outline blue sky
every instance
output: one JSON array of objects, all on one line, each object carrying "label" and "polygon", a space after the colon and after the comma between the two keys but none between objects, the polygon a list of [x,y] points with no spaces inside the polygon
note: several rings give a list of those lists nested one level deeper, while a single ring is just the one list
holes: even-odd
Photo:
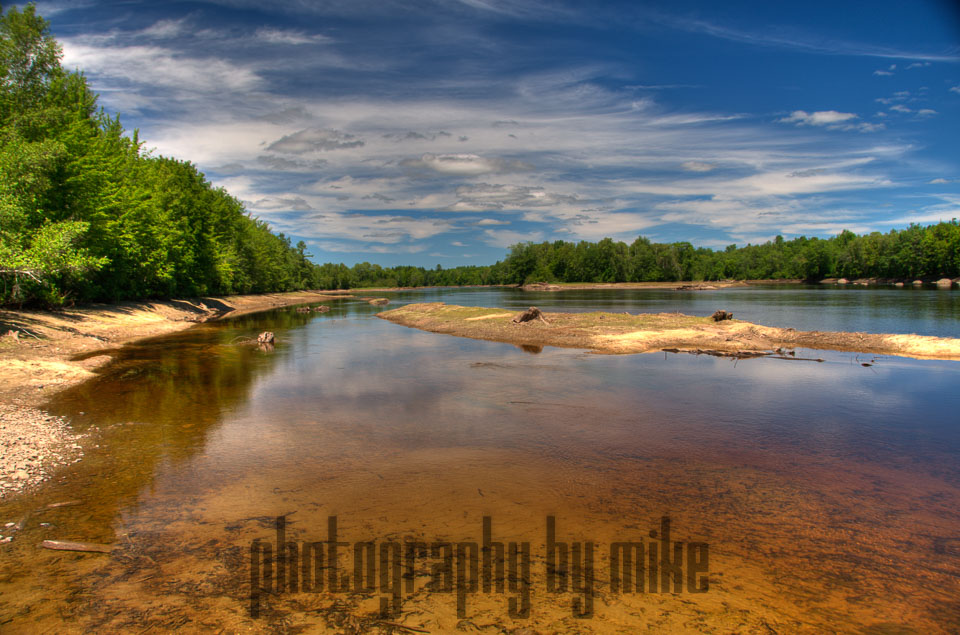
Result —
[{"label": "blue sky", "polygon": [[574,2],[530,0],[289,0],[281,5],[245,0],[106,2],[56,0],[37,4],[64,48],[64,66],[83,69],[102,103],[159,154],[188,159],[279,231],[307,242],[317,261],[456,266],[492,263],[517,241],[632,239],[641,234],[657,241],[685,240],[713,248],[774,238],[882,230],[960,217],[960,14],[950,1],[801,2]]}]

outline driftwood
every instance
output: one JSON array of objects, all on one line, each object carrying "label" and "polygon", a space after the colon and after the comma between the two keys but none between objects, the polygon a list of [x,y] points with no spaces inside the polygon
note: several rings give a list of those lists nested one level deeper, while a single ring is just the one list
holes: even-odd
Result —
[{"label": "driftwood", "polygon": [[755,350],[741,350],[737,351],[709,349],[694,349],[665,348],[661,349],[664,353],[673,353],[678,354],[682,353],[696,355],[707,355],[717,357],[732,358],[737,360],[757,358],[766,357],[764,358],[791,360],[800,361],[811,361],[821,363],[825,361],[823,358],[810,358],[796,357],[794,351],[785,351],[779,348],[773,351]]},{"label": "driftwood", "polygon": [[74,506],[81,505],[83,501],[77,500],[70,500],[66,501],[58,502],[46,505],[46,509],[52,509],[64,507]]},{"label": "driftwood", "polygon": [[44,540],[41,544],[41,546],[48,549],[69,551],[86,552],[110,553],[115,547],[111,545],[65,541],[51,540]]},{"label": "driftwood", "polygon": [[536,307],[530,307],[530,308],[518,314],[512,321],[515,323],[522,323],[538,319],[549,325],[549,321],[546,320],[542,311]]},{"label": "driftwood", "polygon": [[258,344],[273,344],[275,341],[275,337],[273,332],[263,332],[258,336],[257,340]]},{"label": "driftwood", "polygon": [[316,312],[321,313],[329,312],[331,309],[329,306],[325,305],[319,305],[313,309],[315,313]]},{"label": "driftwood", "polygon": [[711,316],[714,321],[717,322],[725,320],[729,320],[733,319],[733,313],[723,310],[718,310]]},{"label": "driftwood", "polygon": [[368,304],[375,306],[381,306],[389,304],[390,300],[386,298],[375,298],[368,300]]},{"label": "driftwood", "polygon": [[431,631],[421,628],[409,626],[395,622],[379,620],[378,623],[389,627],[402,629],[408,631],[418,633],[428,633]]}]

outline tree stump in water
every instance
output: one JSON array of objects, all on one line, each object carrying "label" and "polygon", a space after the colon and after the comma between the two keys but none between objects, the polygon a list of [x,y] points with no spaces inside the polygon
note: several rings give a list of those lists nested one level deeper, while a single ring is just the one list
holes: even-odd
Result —
[{"label": "tree stump in water", "polygon": [[314,311],[316,312],[323,313],[328,312],[332,309],[329,306],[325,305],[321,305],[316,307],[315,306]]},{"label": "tree stump in water", "polygon": [[262,332],[258,337],[258,344],[273,344],[275,340],[274,332]]},{"label": "tree stump in water", "polygon": [[713,320],[717,322],[725,320],[729,320],[733,319],[733,313],[723,310],[718,310],[711,316]]},{"label": "tree stump in water", "polygon": [[548,324],[550,323],[545,318],[541,310],[536,307],[531,307],[517,315],[513,320],[514,323],[522,323],[538,319]]}]

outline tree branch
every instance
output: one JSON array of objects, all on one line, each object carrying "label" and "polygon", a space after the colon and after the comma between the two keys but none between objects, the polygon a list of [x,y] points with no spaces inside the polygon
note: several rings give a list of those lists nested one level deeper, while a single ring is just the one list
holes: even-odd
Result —
[{"label": "tree branch", "polygon": [[12,275],[16,276],[23,275],[28,277],[34,280],[40,284],[44,281],[40,278],[33,272],[29,270],[24,270],[4,268],[0,268],[0,275]]}]

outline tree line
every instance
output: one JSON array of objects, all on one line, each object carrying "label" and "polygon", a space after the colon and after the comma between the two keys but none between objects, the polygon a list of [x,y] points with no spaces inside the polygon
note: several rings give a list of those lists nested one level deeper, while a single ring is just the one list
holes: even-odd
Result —
[{"label": "tree line", "polygon": [[688,242],[654,243],[642,236],[628,244],[607,238],[597,242],[563,242],[525,243],[514,245],[496,273],[497,283],[504,284],[538,281],[555,282],[625,282],[740,279],[799,279],[815,281],[829,277],[899,279],[960,277],[960,225],[953,219],[930,226],[911,225],[905,229],[859,235],[846,231],[827,239],[799,237],[788,241],[779,236],[773,241],[741,247],[730,245],[724,249],[696,248]]},{"label": "tree line", "polygon": [[688,242],[654,243],[641,236],[630,244],[618,241],[521,243],[511,247],[505,259],[489,266],[438,267],[314,264],[302,240],[293,246],[290,239],[248,213],[240,202],[223,189],[214,187],[192,163],[154,155],[144,150],[137,131],[127,135],[118,118],[101,110],[82,73],[65,71],[61,65],[62,52],[45,21],[30,4],[22,10],[12,8],[0,14],[0,305],[32,302],[54,306],[76,300],[108,301],[315,289],[513,284],[535,281],[564,282],[607,282],[840,277],[927,278],[960,276],[960,228],[955,221],[859,236],[847,231],[830,239],[800,238],[715,250],[695,247]]},{"label": "tree line", "polygon": [[753,279],[797,279],[816,281],[826,278],[934,279],[960,277],[960,224],[954,219],[929,226],[912,225],[905,229],[859,235],[846,231],[828,239],[800,237],[788,241],[779,236],[773,241],[741,247],[730,245],[724,249],[695,248],[690,242],[655,243],[641,236],[629,244],[607,238],[598,241],[523,243],[513,245],[505,259],[489,266],[464,266],[447,269],[404,266],[387,268],[365,262],[350,267],[328,263],[318,267],[321,288],[390,287],[524,284],[532,282],[618,282],[748,280]]}]

